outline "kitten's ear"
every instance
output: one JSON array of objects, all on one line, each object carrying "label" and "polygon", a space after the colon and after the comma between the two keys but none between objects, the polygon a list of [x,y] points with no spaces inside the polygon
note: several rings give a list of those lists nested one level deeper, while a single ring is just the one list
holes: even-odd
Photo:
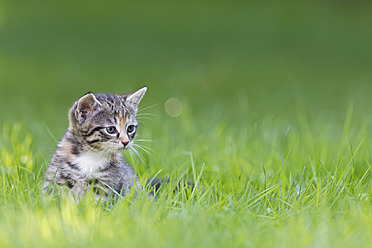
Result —
[{"label": "kitten's ear", "polygon": [[137,107],[144,95],[147,90],[147,87],[144,87],[133,93],[132,94],[126,95],[126,102],[127,102],[136,108],[138,108]]},{"label": "kitten's ear", "polygon": [[80,123],[84,121],[88,118],[102,105],[96,98],[92,93],[88,93],[79,99],[74,113],[76,118]]}]

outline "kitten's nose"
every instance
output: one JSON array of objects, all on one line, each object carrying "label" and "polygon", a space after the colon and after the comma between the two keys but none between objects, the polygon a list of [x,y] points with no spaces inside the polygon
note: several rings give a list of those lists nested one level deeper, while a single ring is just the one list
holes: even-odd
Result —
[{"label": "kitten's nose", "polygon": [[128,145],[129,143],[129,137],[126,135],[121,135],[119,138],[121,142],[124,146],[124,147]]}]

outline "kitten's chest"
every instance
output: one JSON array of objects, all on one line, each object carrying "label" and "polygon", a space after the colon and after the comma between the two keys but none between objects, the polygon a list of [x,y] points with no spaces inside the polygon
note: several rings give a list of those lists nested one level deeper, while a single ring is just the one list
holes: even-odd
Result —
[{"label": "kitten's chest", "polygon": [[106,157],[99,153],[87,152],[89,153],[85,153],[81,154],[75,158],[74,158],[73,162],[78,168],[81,174],[90,175],[97,172],[98,171],[109,166],[110,160]]}]

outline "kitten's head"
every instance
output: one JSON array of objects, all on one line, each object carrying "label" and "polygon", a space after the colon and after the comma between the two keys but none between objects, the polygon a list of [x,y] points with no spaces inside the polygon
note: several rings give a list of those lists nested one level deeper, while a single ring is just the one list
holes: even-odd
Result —
[{"label": "kitten's head", "polygon": [[136,115],[139,103],[148,88],[144,87],[139,90],[131,94],[120,95],[104,94],[99,94],[95,95],[91,93],[85,95],[75,102],[69,112],[69,121],[70,123],[69,130],[78,141],[85,146],[86,150],[95,151],[100,151],[115,152],[130,148],[133,143],[133,139],[136,134],[138,123],[136,119]]}]

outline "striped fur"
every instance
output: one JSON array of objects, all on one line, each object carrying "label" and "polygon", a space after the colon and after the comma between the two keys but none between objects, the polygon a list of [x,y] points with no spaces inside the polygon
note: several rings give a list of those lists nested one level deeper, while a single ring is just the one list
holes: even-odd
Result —
[{"label": "striped fur", "polygon": [[128,149],[132,146],[138,124],[136,119],[137,107],[147,89],[146,86],[134,93],[123,95],[101,94],[94,95],[90,93],[84,96],[74,103],[69,112],[69,126],[65,134],[59,143],[57,149],[52,158],[45,175],[45,182],[42,190],[44,194],[65,191],[76,199],[81,199],[91,190],[96,193],[96,201],[108,202],[111,197],[119,194],[123,196],[133,187],[140,191],[141,187],[134,171],[125,161],[121,153],[123,150]]}]

